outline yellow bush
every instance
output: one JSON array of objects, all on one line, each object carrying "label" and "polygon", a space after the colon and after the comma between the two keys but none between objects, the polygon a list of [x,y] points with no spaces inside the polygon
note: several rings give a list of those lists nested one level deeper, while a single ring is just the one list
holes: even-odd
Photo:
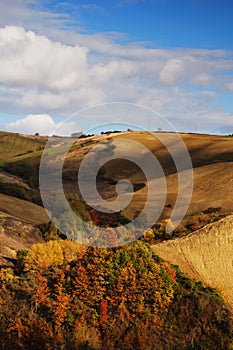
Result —
[{"label": "yellow bush", "polygon": [[61,264],[64,262],[68,262],[74,260],[79,256],[83,254],[86,249],[77,242],[73,242],[66,240],[54,240],[44,243],[39,243],[33,244],[28,253],[25,259],[24,266],[25,271],[29,270],[34,269],[46,268],[54,264]]}]

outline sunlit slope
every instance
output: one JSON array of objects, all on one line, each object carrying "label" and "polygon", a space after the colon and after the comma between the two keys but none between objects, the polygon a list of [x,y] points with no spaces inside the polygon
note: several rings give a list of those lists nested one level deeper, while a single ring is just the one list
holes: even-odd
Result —
[{"label": "sunlit slope", "polygon": [[33,153],[40,154],[44,147],[45,143],[45,138],[41,137],[35,137],[18,134],[14,133],[4,132],[0,132],[0,165],[6,161],[10,161],[19,160],[32,155]]},{"label": "sunlit slope", "polygon": [[[202,212],[210,208],[219,208],[220,212],[233,212],[233,162],[221,162],[193,168],[193,190],[190,196],[188,190],[189,171],[187,173],[187,182],[179,183],[179,190],[182,190],[182,197],[190,197],[190,204],[186,214],[189,215],[194,215],[197,213]],[[171,174],[166,177],[167,188],[166,205],[162,213],[163,218],[169,217],[172,212],[177,199],[178,185],[178,181],[177,174]],[[138,210],[145,202],[147,195],[147,186],[135,193],[134,202],[134,207]],[[157,187],[156,186],[156,181],[154,181],[155,192]],[[127,210],[130,214],[130,209]]]},{"label": "sunlit slope", "polygon": [[9,265],[9,259],[15,259],[17,250],[21,249],[28,248],[34,243],[42,240],[41,233],[37,227],[37,225],[48,223],[49,219],[44,208],[30,202],[6,195],[0,193],[0,265]]},{"label": "sunlit slope", "polygon": [[[190,206],[188,212],[191,215],[204,210],[210,207],[221,208],[221,212],[232,212],[233,210],[233,162],[220,162],[213,164],[207,165],[200,167],[194,168],[194,186]],[[170,180],[168,176],[168,182]]]},{"label": "sunlit slope", "polygon": [[[188,151],[190,155],[192,162],[194,168],[221,162],[233,162],[233,137],[208,135],[190,134],[185,134],[165,133],[152,133],[135,131],[115,134],[111,134],[110,136],[102,135],[91,138],[77,140],[66,159],[65,166],[66,171],[70,170],[75,166],[79,166],[82,158],[100,142],[107,143],[118,139],[122,139],[121,149],[113,152],[129,158],[129,161],[133,155],[133,159],[139,160],[146,155],[142,152],[135,152],[134,146],[130,147],[124,145],[124,139],[128,139],[143,145],[154,154],[162,166],[165,175],[176,173],[177,170],[171,155],[169,151],[174,151],[178,154],[181,161],[186,157]],[[126,176],[134,182],[139,182],[145,179],[142,172],[133,162],[127,164],[127,160],[123,159],[119,157],[105,164],[105,176],[110,178],[117,179],[122,178],[123,175]],[[184,143],[186,150],[180,148],[181,142],[177,148],[179,137]],[[168,145],[169,150],[166,148],[163,141]],[[106,149],[110,146],[106,145]]]},{"label": "sunlit slope", "polygon": [[171,241],[167,241],[153,246],[154,251],[162,258],[173,264],[178,265],[182,271],[195,279],[200,280],[206,285],[213,287],[220,291],[228,303],[233,308],[233,227],[233,216],[231,215],[226,218],[207,226],[185,237],[176,239]]},{"label": "sunlit slope", "polygon": [[[190,155],[193,167],[193,191],[191,197],[187,189],[189,181],[189,172],[186,170],[186,181],[179,183],[179,190],[183,189],[183,197],[190,196],[191,202],[187,214],[193,215],[210,207],[221,207],[221,212],[232,212],[233,182],[233,138],[222,136],[201,135],[193,134],[180,134]],[[156,157],[162,166],[166,176],[167,192],[165,207],[162,213],[163,218],[170,216],[176,202],[178,187],[177,170],[169,152],[159,140],[151,134],[145,133],[135,132],[130,134],[120,135],[118,137],[128,137],[135,141],[140,142],[146,146]],[[134,183],[146,182],[145,177],[140,169],[131,163],[121,159],[118,159],[106,165],[106,176],[118,180],[125,177],[129,179]],[[147,185],[135,193],[133,202],[133,206],[126,209],[125,214],[129,216],[133,215],[133,211],[140,211],[147,198]],[[165,132],[162,136],[173,150],[176,146],[176,136]],[[155,190],[159,189],[159,180],[155,181],[151,178],[151,182]],[[187,157],[187,152],[181,149],[179,156],[182,165],[182,157]],[[137,154],[138,158],[143,157],[143,155]],[[127,150],[122,150],[126,154]]]},{"label": "sunlit slope", "polygon": [[2,194],[0,194],[0,211],[11,215],[18,219],[20,219],[32,224],[35,225],[47,223],[49,220],[48,216],[46,213],[45,209],[40,206],[21,199],[15,197]]},{"label": "sunlit slope", "polygon": [[[215,163],[224,162],[233,162],[233,137],[196,134],[182,134],[181,132],[180,136],[190,155],[192,162],[194,168]],[[156,156],[163,168],[165,175],[171,174],[177,171],[171,155],[169,151],[175,152],[180,160],[185,159],[187,152],[182,148],[182,144],[179,140],[179,135],[172,133],[159,133],[137,132],[118,134],[116,138],[127,138],[142,144]],[[125,160],[119,159],[111,163],[106,168],[106,176],[113,177],[119,176],[115,169],[125,169]],[[131,179],[135,181],[140,181],[142,177],[141,172],[131,164],[128,168],[128,174]],[[122,145],[123,154],[127,154],[127,150]],[[145,156],[139,153],[138,158]],[[129,156],[134,149],[128,151]],[[168,149],[164,146],[167,145]]]},{"label": "sunlit slope", "polygon": [[[191,215],[204,210],[210,207],[221,207],[222,211],[227,212],[232,212],[232,207],[233,183],[232,179],[233,169],[233,138],[225,136],[202,135],[196,134],[179,134],[184,142],[190,155],[194,170],[194,190],[192,196],[190,205],[187,213]],[[108,142],[118,138],[122,139],[127,138],[142,144],[152,152],[158,160],[162,167],[166,177],[167,189],[167,193],[165,205],[161,217],[169,217],[175,205],[177,196],[177,170],[171,155],[162,142],[164,139],[170,150],[177,150],[181,164],[187,155],[186,151],[177,149],[177,135],[173,133],[151,133],[135,131],[108,135],[100,135],[84,139],[70,140],[75,143],[66,158],[63,170],[66,182],[66,186],[70,186],[72,193],[74,189],[71,185],[77,182],[77,178],[78,168],[83,158],[98,142],[107,143],[106,148],[108,148]],[[0,145],[1,161],[9,163],[14,162],[14,169],[8,165],[6,171],[10,172],[21,177],[26,174],[21,174],[22,170],[22,165],[28,165],[30,175],[36,168],[40,160],[39,156],[41,153],[47,139],[42,137],[28,136],[2,132],[0,135]],[[128,149],[123,144],[119,154],[128,155],[130,160],[132,153],[134,158],[131,163],[119,157],[113,161],[104,164],[104,178],[109,179],[118,180],[123,178],[127,178],[134,184],[146,184],[144,170],[135,165],[133,160],[140,160],[144,158],[144,153],[134,152],[134,148]],[[124,213],[130,218],[134,216],[135,211],[141,211],[147,199],[147,185],[145,187],[135,192],[132,203]],[[37,181],[33,181],[33,173],[30,179],[24,178],[24,181],[31,186],[38,187]],[[54,148],[56,152],[63,147],[64,140],[57,138],[57,142],[62,144],[58,147]],[[183,183],[184,191],[184,196],[189,196],[188,191],[185,191],[186,183]],[[111,188],[109,200],[111,198],[111,193],[114,193]],[[55,152],[55,163],[58,156]],[[153,202],[150,209],[153,211]],[[149,161],[147,166],[151,167]],[[149,181],[154,181],[153,177]]]}]

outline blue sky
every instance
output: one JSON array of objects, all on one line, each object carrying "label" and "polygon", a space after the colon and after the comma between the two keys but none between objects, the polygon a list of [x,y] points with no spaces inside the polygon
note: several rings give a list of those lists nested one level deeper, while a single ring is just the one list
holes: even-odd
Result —
[{"label": "blue sky", "polygon": [[151,42],[151,46],[157,46],[165,48],[188,47],[196,48],[223,49],[233,49],[233,42],[230,37],[233,30],[233,23],[232,18],[233,4],[231,0],[216,1],[204,0],[171,0],[131,1],[113,1],[97,1],[93,4],[88,4],[84,1],[79,2],[80,6],[77,10],[77,16],[72,15],[71,10],[75,7],[66,5],[57,6],[57,1],[50,2],[49,8],[54,11],[62,10],[69,14],[75,22],[77,17],[87,30],[93,33],[98,32],[116,32],[125,34],[129,40],[138,41]]},{"label": "blue sky", "polygon": [[[185,0],[156,0],[82,1],[68,1],[14,0],[8,2],[0,0],[0,129],[31,133],[37,132],[49,133],[61,123],[64,119],[83,108],[114,101],[121,101],[139,104],[156,110],[169,120],[179,130],[217,133],[233,131],[233,23],[232,19],[233,1]],[[89,121],[82,120],[80,127],[84,130],[91,125]],[[110,116],[108,122],[115,121]],[[134,122],[129,117],[128,123]]]}]

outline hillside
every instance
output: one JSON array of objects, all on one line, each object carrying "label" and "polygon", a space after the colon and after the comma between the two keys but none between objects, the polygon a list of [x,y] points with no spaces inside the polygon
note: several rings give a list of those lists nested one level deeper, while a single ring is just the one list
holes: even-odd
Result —
[{"label": "hillside", "polygon": [[0,211],[11,215],[14,216],[19,219],[23,220],[32,224],[35,225],[46,223],[47,223],[49,219],[47,215],[45,209],[40,206],[34,204],[27,201],[16,198],[15,197],[2,194],[0,194]]},{"label": "hillside", "polygon": [[[210,207],[217,208],[223,213],[232,212],[232,198],[233,190],[231,177],[233,160],[233,138],[225,136],[202,135],[188,134],[180,134],[189,152],[194,170],[194,189],[187,215],[193,215],[206,210]],[[107,136],[98,136],[84,140],[78,140],[67,156],[64,165],[64,176],[66,193],[77,191],[77,185],[72,186],[77,180],[77,170],[84,156],[99,142],[105,143],[112,142],[114,145],[114,140],[127,138],[144,145],[154,154],[160,163],[166,176],[167,189],[166,202],[160,218],[161,219],[169,217],[173,209],[177,196],[177,171],[174,163],[168,150],[156,136],[167,141],[166,142],[172,149],[176,149],[176,136],[171,133],[154,133],[138,132],[131,132]],[[110,200],[114,199],[116,195],[115,186],[111,181],[117,181],[125,178],[129,179],[137,190],[134,194],[133,199],[130,205],[124,212],[125,216],[131,219],[136,213],[141,211],[147,198],[147,193],[148,187],[142,170],[132,162],[118,158],[108,162],[103,166],[104,176],[97,179],[97,186],[100,191],[102,196]],[[136,161],[143,159],[144,154],[139,152],[135,155],[134,149],[126,148],[123,142],[122,149],[113,149],[114,155],[122,154],[132,158]],[[183,193],[184,197],[189,192],[185,190],[186,183],[183,182],[182,185],[184,189]],[[181,163],[185,153],[179,153],[179,159]],[[153,179],[151,179],[150,184],[153,188]],[[151,204],[151,209],[153,212],[153,204]],[[126,199],[130,194],[125,194]],[[124,201],[124,194],[122,197]]]},{"label": "hillside", "polygon": [[205,285],[213,287],[220,292],[227,301],[233,310],[233,265],[232,261],[233,241],[233,216],[231,215],[215,223],[210,224],[203,228],[185,237],[161,243],[153,246],[153,250],[163,259],[173,264],[178,265],[182,271],[196,280],[202,281]]},{"label": "hillside", "polygon": [[29,157],[34,153],[40,154],[40,152],[44,147],[46,138],[38,136],[33,137],[31,136],[24,135],[6,132],[0,132],[0,155],[1,153],[0,165],[4,164],[4,161],[11,162]]},{"label": "hillside", "polygon": [[[186,215],[191,216],[201,212],[205,211],[209,208],[218,208],[218,211],[224,213],[233,212],[232,198],[233,192],[233,181],[232,177],[233,171],[233,162],[221,162],[195,167],[193,170],[193,189],[190,204],[188,209]],[[166,177],[167,189],[166,204],[161,215],[161,219],[170,217],[176,201],[177,196],[178,184],[177,174],[171,174]],[[132,217],[134,210],[139,210],[145,201],[148,187],[146,186],[135,193],[134,202],[135,203],[133,208],[129,208],[126,214]],[[188,191],[186,191],[186,183],[182,183],[183,193],[188,195]]]},{"label": "hillside", "polygon": [[37,227],[39,225],[48,223],[49,219],[44,209],[39,206],[24,200],[19,199],[8,195],[0,194],[0,244],[1,242],[0,251],[0,265],[11,265],[11,259],[16,259],[16,252],[20,249],[25,249],[30,247],[34,243],[42,241],[42,235],[40,231]]},{"label": "hillside", "polygon": [[43,242],[42,235],[39,229],[27,221],[18,219],[14,216],[5,213],[0,211],[0,262],[0,266],[13,266],[16,258],[17,251],[21,249],[30,249],[31,245],[37,242]]},{"label": "hillside", "polygon": [[[220,136],[185,134],[180,134],[190,154],[194,171],[194,188],[190,205],[187,214],[192,215],[205,210],[211,207],[220,207],[223,212],[232,212],[232,206],[233,184],[231,175],[233,168],[233,138]],[[122,137],[129,137],[133,140],[142,143],[151,150],[162,165],[166,175],[167,189],[166,205],[169,205],[170,209],[165,207],[162,214],[161,218],[165,218],[170,216],[176,200],[177,195],[177,178],[175,166],[167,149],[163,146],[159,140],[149,134],[136,132],[129,135],[122,135]],[[146,180],[141,171],[131,164],[127,164],[124,160],[119,159],[106,167],[106,176],[117,180],[121,178],[122,174],[117,174],[115,169],[124,169],[124,175],[134,183],[140,183]],[[147,194],[147,186],[135,193],[134,198],[134,204],[126,213],[131,217],[133,216],[132,209],[138,211],[145,202]],[[166,141],[170,139],[170,144],[175,140],[173,134],[164,134],[163,136]],[[184,182],[184,192],[186,184]],[[180,158],[183,158],[181,153]]]},{"label": "hillside", "polygon": [[[211,210],[226,215],[232,212],[232,204],[233,186],[232,177],[233,163],[232,159],[233,149],[233,138],[224,136],[185,134],[180,134],[190,154],[193,166],[194,186],[190,204],[182,224],[189,227],[195,221],[195,217],[201,213]],[[160,220],[170,217],[177,199],[177,179],[176,168],[171,156],[161,140],[165,139],[170,148],[176,149],[176,136],[172,133],[150,133],[134,131],[112,134],[98,135],[81,139],[54,138],[52,151],[55,159],[50,163],[51,168],[56,165],[66,148],[67,142],[75,142],[65,159],[63,170],[63,184],[67,198],[73,198],[78,193],[77,180],[78,168],[82,160],[89,151],[99,143],[107,149],[114,140],[127,138],[144,145],[154,154],[161,164],[166,177],[167,191],[165,205],[160,216]],[[0,192],[42,205],[38,188],[39,184],[38,177],[41,153],[47,139],[43,137],[21,135],[9,133],[0,133],[0,142],[2,169],[0,173]],[[130,220],[143,209],[147,196],[148,186],[144,174],[134,163],[119,158],[105,164],[103,168],[103,174],[97,178],[97,187],[103,198],[110,200],[114,199],[116,195],[115,188],[116,181],[123,178],[127,178],[132,182],[135,189],[132,202],[122,213],[125,218]],[[125,148],[123,143],[122,149],[113,150],[113,154],[127,154],[137,160],[143,158],[143,154],[135,153],[133,149]],[[186,188],[186,181],[179,185],[183,188],[183,197],[189,199],[189,194]],[[154,212],[154,203],[148,200],[150,212]],[[123,200],[129,196],[128,192],[122,195]],[[181,226],[181,232],[188,231]],[[182,160],[183,154],[182,152],[178,157]],[[149,180],[152,187],[154,179]],[[81,207],[75,203],[74,207]],[[205,219],[204,224],[209,221]]]}]

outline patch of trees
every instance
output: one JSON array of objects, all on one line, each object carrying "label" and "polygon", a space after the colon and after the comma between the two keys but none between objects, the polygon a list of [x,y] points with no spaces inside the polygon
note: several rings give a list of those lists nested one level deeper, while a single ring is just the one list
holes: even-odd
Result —
[{"label": "patch of trees", "polygon": [[223,350],[230,349],[232,345],[232,318],[221,298],[210,289],[188,278],[176,267],[162,261],[147,244],[139,241],[117,249],[102,249],[88,248],[69,241],[51,241],[46,243],[34,245],[27,251],[20,251],[17,256],[20,269],[5,268],[0,270],[0,348],[5,350],[32,349],[38,350],[67,349],[71,350],[124,349],[146,350],[161,349],[186,349]]},{"label": "patch of trees", "polygon": [[96,136],[93,134],[81,134],[78,138],[80,139],[85,138]]},{"label": "patch of trees", "polygon": [[108,135],[114,133],[119,133],[123,132],[119,130],[115,130],[113,131],[103,131],[102,130],[101,135]]}]

